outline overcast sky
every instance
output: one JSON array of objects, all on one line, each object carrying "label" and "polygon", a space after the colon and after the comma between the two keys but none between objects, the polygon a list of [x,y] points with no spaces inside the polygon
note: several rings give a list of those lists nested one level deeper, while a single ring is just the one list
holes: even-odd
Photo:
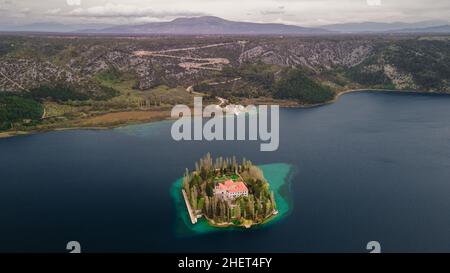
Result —
[{"label": "overcast sky", "polygon": [[34,22],[55,22],[71,24],[94,23],[131,24],[158,21],[166,21],[178,17],[189,16],[212,15],[232,20],[262,22],[273,22],[309,26],[337,23],[369,21],[390,22],[398,21],[411,22],[427,20],[450,20],[450,0],[0,0],[0,25],[19,24],[26,24]]}]

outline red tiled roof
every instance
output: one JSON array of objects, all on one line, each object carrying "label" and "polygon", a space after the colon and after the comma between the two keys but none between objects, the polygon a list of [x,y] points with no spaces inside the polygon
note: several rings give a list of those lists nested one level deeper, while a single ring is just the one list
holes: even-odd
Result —
[{"label": "red tiled roof", "polygon": [[224,185],[227,187],[231,187],[235,184],[234,183],[232,180],[229,180],[225,181]]},{"label": "red tiled roof", "polygon": [[248,190],[246,186],[243,182],[233,182],[232,180],[228,180],[223,183],[219,183],[217,187],[221,190],[225,190],[229,192],[241,192],[248,191]]}]

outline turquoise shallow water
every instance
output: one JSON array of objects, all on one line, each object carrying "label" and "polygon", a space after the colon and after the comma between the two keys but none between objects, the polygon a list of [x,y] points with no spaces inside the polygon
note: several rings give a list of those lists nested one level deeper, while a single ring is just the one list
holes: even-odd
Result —
[{"label": "turquoise shallow water", "polygon": [[121,133],[127,134],[131,136],[145,137],[146,138],[151,137],[155,137],[160,136],[160,135],[165,133],[164,129],[171,125],[173,121],[169,120],[163,120],[165,121],[152,122],[154,123],[140,124],[130,125],[113,129],[114,130]]},{"label": "turquoise shallow water", "polygon": [[181,193],[182,185],[182,178],[179,178],[173,185],[171,189],[171,195],[175,203],[177,223],[175,229],[176,234],[182,236],[198,235],[211,232],[230,231],[240,231],[249,232],[253,229],[267,227],[282,219],[287,216],[292,209],[293,203],[290,190],[290,186],[292,178],[293,167],[291,165],[283,163],[275,163],[258,166],[263,172],[265,177],[270,184],[271,189],[274,193],[279,213],[268,222],[262,225],[256,226],[251,229],[247,229],[239,227],[218,228],[209,225],[206,220],[202,218],[199,222],[194,225],[191,222]]}]

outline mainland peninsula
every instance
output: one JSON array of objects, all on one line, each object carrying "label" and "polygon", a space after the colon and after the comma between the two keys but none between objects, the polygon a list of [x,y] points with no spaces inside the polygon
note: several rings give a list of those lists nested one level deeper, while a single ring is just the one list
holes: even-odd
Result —
[{"label": "mainland peninsula", "polygon": [[[37,132],[78,128],[100,129],[167,119],[173,106],[181,104],[191,107],[195,96],[202,96],[206,104],[219,104],[225,107],[230,104],[249,105],[278,105],[288,107],[314,106],[331,102],[346,91],[355,89],[376,90],[418,91],[450,94],[449,35],[441,34],[337,35],[326,34],[315,36],[260,36],[256,35],[214,36],[139,36],[131,37],[112,34],[106,36],[96,37],[81,33],[59,34],[2,33],[0,41],[0,138]],[[212,20],[219,23],[224,22],[219,18],[193,18],[184,20],[187,24]]]},{"label": "mainland peninsula", "polygon": [[216,227],[229,227],[236,226],[249,228],[256,225],[268,222],[278,213],[274,193],[270,188],[270,184],[264,177],[262,170],[245,159],[239,164],[235,157],[229,158],[218,157],[214,161],[209,153],[205,157],[195,164],[195,171],[190,171],[187,169],[182,181],[182,193],[192,224],[196,224],[199,218],[205,218],[209,225]]}]

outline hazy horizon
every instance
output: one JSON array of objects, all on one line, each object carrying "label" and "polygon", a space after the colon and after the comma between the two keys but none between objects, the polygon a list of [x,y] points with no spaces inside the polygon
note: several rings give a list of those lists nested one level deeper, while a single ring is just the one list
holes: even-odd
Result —
[{"label": "hazy horizon", "polygon": [[429,1],[421,0],[410,1],[404,0],[389,1],[385,0],[342,0],[338,1],[326,0],[266,0],[262,1],[252,0],[191,0],[187,1],[173,0],[154,0],[150,1],[140,0],[47,0],[43,1],[19,0],[0,0],[0,24],[2,28],[37,23],[59,23],[68,25],[95,24],[121,25],[126,24],[139,24],[149,22],[169,21],[181,17],[215,16],[230,20],[263,23],[279,23],[309,27],[313,27],[330,24],[362,22],[378,22],[387,23],[402,22],[409,23],[425,21],[438,21],[449,22],[450,6],[450,1],[444,0],[436,0],[430,5]]}]

